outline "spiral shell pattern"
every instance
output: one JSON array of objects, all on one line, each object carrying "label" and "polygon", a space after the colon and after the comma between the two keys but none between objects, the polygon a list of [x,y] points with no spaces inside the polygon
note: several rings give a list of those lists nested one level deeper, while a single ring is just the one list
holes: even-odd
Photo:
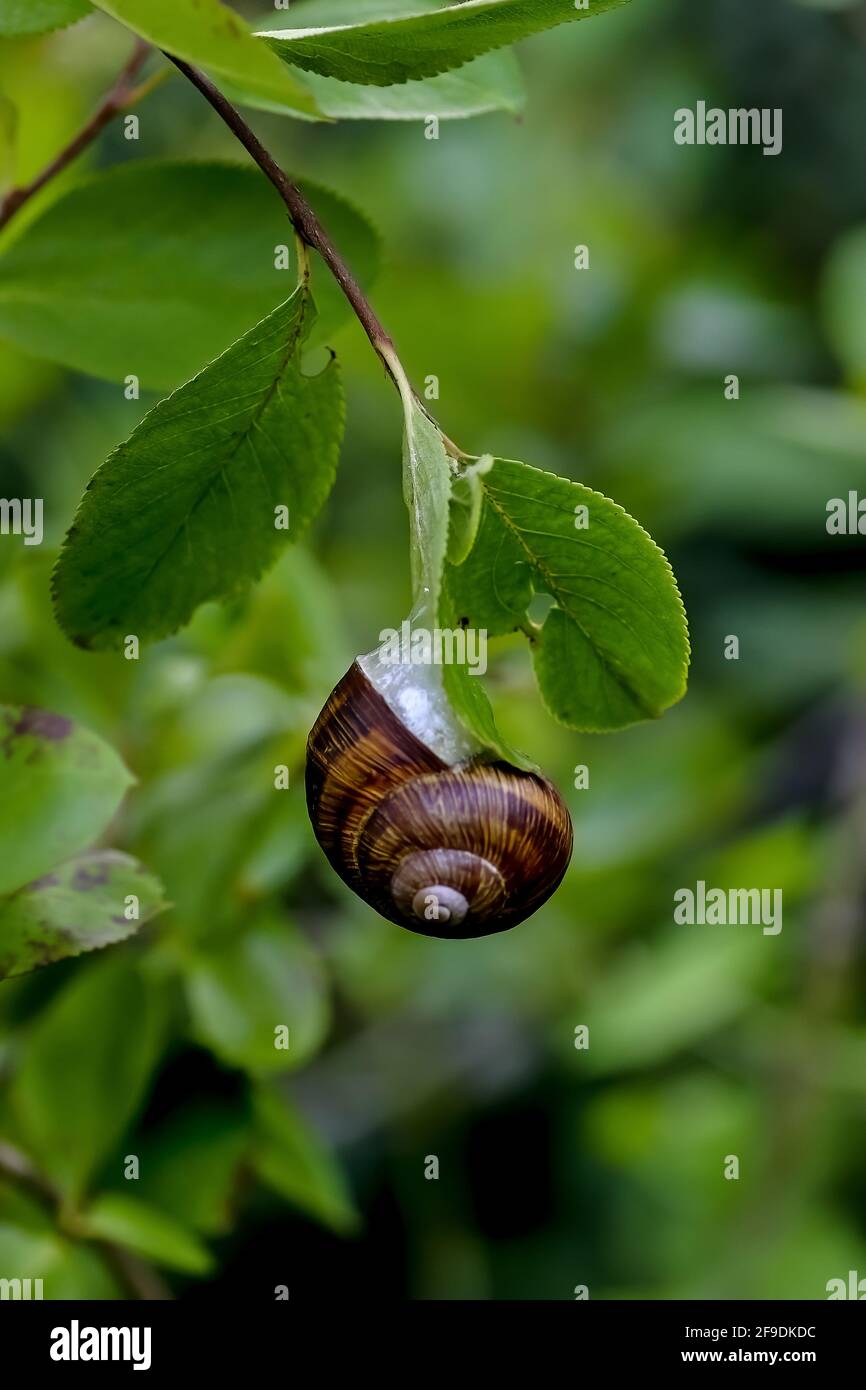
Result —
[{"label": "spiral shell pattern", "polygon": [[334,870],[356,893],[385,918],[422,934],[447,938],[480,936],[508,929],[531,915],[559,885],[573,849],[571,819],[561,796],[546,779],[507,764],[474,759],[450,768],[404,725],[355,662],[336,687],[314,725],[308,740],[306,782],[308,810],[318,840]]}]

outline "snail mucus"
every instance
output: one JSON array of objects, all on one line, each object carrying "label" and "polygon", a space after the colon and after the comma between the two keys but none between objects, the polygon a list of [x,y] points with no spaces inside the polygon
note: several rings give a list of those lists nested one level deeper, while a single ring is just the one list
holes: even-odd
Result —
[{"label": "snail mucus", "polygon": [[446,938],[471,938],[503,931],[525,920],[554,892],[565,872],[572,850],[572,822],[561,796],[547,779],[487,755],[461,727],[449,704],[437,666],[392,663],[377,650],[356,659],[330,695],[308,738],[306,773],[307,804],[315,834],[332,867],[346,884],[385,918],[420,934]]}]

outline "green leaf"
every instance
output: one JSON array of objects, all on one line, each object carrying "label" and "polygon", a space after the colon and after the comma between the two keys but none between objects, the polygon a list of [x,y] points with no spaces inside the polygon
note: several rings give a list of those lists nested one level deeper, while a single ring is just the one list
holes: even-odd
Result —
[{"label": "green leaf", "polygon": [[[53,582],[57,619],[73,641],[84,647],[117,647],[130,632],[146,640],[166,636],[185,623],[202,602],[233,596],[272,564],[285,544],[300,537],[327,497],[335,475],[343,424],[342,390],[335,360],[315,377],[302,373],[301,348],[316,310],[306,288],[302,288],[189,383],[157,405],[92,478],[60,555]],[[275,508],[288,506],[290,530],[277,529]]]},{"label": "green leaf", "polygon": [[443,119],[461,119],[499,111],[518,116],[525,106],[525,90],[520,67],[514,55],[508,51],[483,55],[454,72],[441,74],[428,79],[387,86],[377,86],[348,83],[313,73],[308,74],[307,80],[322,111],[335,120],[374,120],[423,121],[433,116]]},{"label": "green leaf", "polygon": [[284,1099],[273,1092],[262,1088],[255,1095],[256,1140],[253,1155],[253,1166],[259,1178],[281,1196],[340,1234],[351,1234],[358,1227],[358,1216],[339,1167],[318,1138],[301,1117]]},{"label": "green leaf", "polygon": [[651,953],[640,943],[622,954],[591,992],[586,1009],[593,1044],[584,1064],[591,1073],[608,1074],[636,1068],[652,1067],[667,1061],[709,1035],[731,1024],[749,1006],[757,981],[768,964],[766,941],[757,930],[746,928],[730,931],[693,926],[670,928],[656,937]]},{"label": "green leaf", "polygon": [[[316,957],[285,921],[276,921],[256,926],[233,939],[215,945],[195,960],[187,975],[187,993],[195,1036],[226,1063],[260,1075],[295,1069],[316,1051],[325,1037],[329,1019],[329,1008],[322,973]],[[289,1030],[285,1047],[283,1029]]]},{"label": "green leaf", "polygon": [[247,1115],[237,1113],[233,1107],[210,1104],[186,1104],[155,1129],[149,1125],[144,1135],[132,1141],[140,1160],[140,1174],[135,1190],[145,1200],[197,1231],[212,1236],[228,1233],[232,1228],[236,1201],[239,1195],[238,1174],[250,1146],[250,1125]]},{"label": "green leaf", "polygon": [[[451,707],[463,726],[481,746],[491,754],[525,770],[536,771],[537,767],[526,755],[505,740],[498,729],[492,708],[480,675],[471,671],[467,665],[456,662],[443,664],[441,671],[444,691]],[[457,629],[458,619],[446,578],[440,599],[440,622],[445,629]]]},{"label": "green leaf", "polygon": [[[0,903],[0,980],[19,975],[54,962],[107,946],[128,938],[165,905],[160,883],[132,858],[116,851],[104,850],[72,859]],[[139,900],[138,918],[130,921],[125,915],[126,897],[134,894]]]},{"label": "green leaf", "polygon": [[114,953],[91,962],[38,1017],[27,1038],[22,1060],[11,1087],[10,1102],[28,1147],[46,1173],[73,1199],[79,1196],[120,1139],[143,1100],[164,1042],[168,1001],[154,979],[142,980],[126,953]]},{"label": "green leaf", "polygon": [[[147,861],[159,865],[188,938],[215,935],[227,922],[234,931],[238,915],[252,899],[286,883],[278,875],[296,872],[310,842],[300,775],[298,792],[274,791],[274,767],[279,764],[301,771],[311,715],[310,705],[301,705],[276,685],[252,676],[221,676],[187,695],[179,721],[160,720],[158,738],[166,765],[163,775],[150,779],[132,806],[135,838]],[[217,645],[225,651],[221,634],[249,621],[233,609],[201,614],[215,620]],[[279,855],[276,884],[261,885],[262,855],[272,860]],[[276,611],[270,635],[274,641],[292,641],[292,633]],[[250,597],[254,604],[262,585]]]},{"label": "green leaf", "polygon": [[570,727],[591,731],[611,730],[658,715],[684,695],[689,652],[685,613],[667,558],[637,523],[611,500],[581,485],[520,463],[498,459],[480,478],[484,496],[482,518],[472,551],[461,566],[449,566],[447,582],[459,622],[486,629],[490,637],[514,630],[528,622],[527,608],[535,592],[549,595],[554,603],[532,643],[537,680],[550,713]]},{"label": "green leaf", "polygon": [[134,1197],[119,1193],[107,1193],[97,1197],[81,1217],[84,1232],[90,1236],[112,1241],[159,1265],[194,1275],[204,1275],[213,1268],[213,1256],[199,1239],[176,1219]]},{"label": "green leaf", "polygon": [[[350,83],[312,73],[305,77],[323,113],[335,120],[423,121],[433,116],[443,119],[461,119],[499,111],[517,115],[524,109],[525,89],[519,64],[511,51],[489,53],[452,72],[427,79],[382,87]],[[235,86],[222,83],[224,93],[240,104],[305,119],[303,113],[259,98]]]},{"label": "green leaf", "polygon": [[[145,161],[120,166],[86,180],[53,204],[0,259],[0,334],[26,351],[115,382],[134,374],[143,388],[175,389],[280,304],[296,281],[293,234],[283,204],[257,169],[229,163]],[[364,288],[368,288],[378,267],[380,244],[376,231],[350,203],[311,182],[298,181]],[[316,276],[316,300],[320,316],[310,343],[323,343],[349,312],[345,299],[330,274]],[[275,247],[289,247],[289,269],[275,268]]]},{"label": "green leaf", "polygon": [[92,7],[88,0],[0,0],[0,38],[36,35],[72,24],[92,11]]},{"label": "green leaf", "polygon": [[483,494],[479,473],[489,466],[491,460],[485,458],[475,465],[471,465],[461,477],[453,479],[450,499],[447,560],[454,565],[462,564],[468,556],[475,542],[482,514]]},{"label": "green leaf", "polygon": [[300,81],[277,63],[266,46],[259,42],[236,13],[218,0],[94,0],[98,7],[159,48],[191,63],[205,67],[215,73],[241,83],[261,95],[312,114],[317,114],[315,99]]},{"label": "green leaf", "polygon": [[[305,79],[323,113],[337,120],[424,120],[433,115],[441,119],[464,118],[498,110],[518,114],[523,108],[525,95],[520,67],[512,53],[504,51],[484,55],[453,73],[445,73],[428,79],[387,86],[375,86],[352,83],[310,72]],[[420,0],[351,0],[348,5],[339,0],[309,0],[296,12],[303,30],[318,26],[387,19],[417,14],[421,6]],[[300,113],[223,84],[226,94],[244,104],[304,118]]]},{"label": "green leaf", "polygon": [[7,188],[14,178],[18,124],[18,108],[6,95],[0,92],[0,190]]},{"label": "green leaf", "polygon": [[[452,501],[452,471],[440,431],[428,418],[419,404],[404,391],[406,422],[403,457],[404,498],[409,512],[413,595],[412,626],[419,629],[454,628],[457,624],[452,597],[442,583],[449,546],[458,555],[471,543],[471,534],[478,523],[479,500],[471,494],[488,460],[468,470]],[[481,746],[498,756],[522,766],[532,766],[523,755],[506,743],[499,734],[489,702],[478,675],[472,675],[466,665],[449,662],[428,668],[425,678],[434,701],[444,691],[449,705],[463,726]],[[449,538],[449,527],[454,527],[453,543]]]},{"label": "green leaf", "polygon": [[866,226],[860,226],[850,231],[835,244],[824,272],[822,291],[824,315],[830,340],[853,382],[860,383],[866,382]]},{"label": "green leaf", "polygon": [[[97,1251],[82,1245],[74,1244],[48,1227],[39,1230],[23,1229],[0,1218],[0,1279],[42,1279],[44,1300],[108,1300],[122,1297],[122,1292]],[[31,1284],[31,1296],[35,1297],[35,1285]]]},{"label": "green leaf", "polygon": [[579,20],[612,8],[627,0],[590,0],[589,10],[575,9],[574,0],[471,0],[426,13],[308,30],[301,29],[269,30],[262,34],[285,61],[306,70],[350,82],[387,86],[409,80],[431,77],[461,65],[485,53],[568,21]]},{"label": "green leaf", "polygon": [[44,875],[63,860],[90,846],[111,820],[123,796],[134,780],[114,750],[96,735],[60,715],[28,707],[0,706],[0,894],[7,894]]},{"label": "green leaf", "polygon": [[413,398],[405,398],[405,426],[403,446],[403,493],[410,519],[410,550],[413,596],[416,609],[425,609],[431,626],[435,626],[441,579],[447,548],[451,470],[440,432]]}]

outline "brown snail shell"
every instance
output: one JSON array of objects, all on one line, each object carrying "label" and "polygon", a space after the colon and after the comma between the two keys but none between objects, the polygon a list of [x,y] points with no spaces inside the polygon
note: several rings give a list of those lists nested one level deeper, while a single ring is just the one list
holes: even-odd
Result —
[{"label": "brown snail shell", "polygon": [[387,919],[424,935],[473,938],[507,929],[526,919],[552,894],[564,875],[572,851],[572,827],[568,810],[556,789],[546,779],[502,763],[474,758],[451,767],[406,726],[355,662],[333,691],[310,733],[307,749],[306,783],[308,810],[318,840],[333,868],[349,887]]}]

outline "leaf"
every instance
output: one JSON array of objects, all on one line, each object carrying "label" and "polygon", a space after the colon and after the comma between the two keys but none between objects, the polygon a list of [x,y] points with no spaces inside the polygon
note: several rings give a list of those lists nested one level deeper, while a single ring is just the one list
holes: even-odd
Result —
[{"label": "leaf", "polygon": [[641,945],[633,946],[601,979],[588,1000],[588,1024],[592,1039],[592,1056],[586,1052],[586,1068],[593,1074],[607,1074],[662,1064],[730,1023],[749,1006],[756,982],[767,965],[766,938],[747,927],[731,930],[695,926],[670,928],[655,940],[651,954]]},{"label": "leaf", "polygon": [[110,954],[90,963],[41,1013],[29,1032],[21,1063],[11,1087],[10,1101],[27,1145],[44,1170],[70,1198],[77,1199],[122,1136],[144,1098],[165,1037],[167,1000],[153,977],[145,982],[124,954]]},{"label": "leaf", "polygon": [[430,77],[461,65],[493,49],[507,45],[567,21],[582,19],[612,8],[627,0],[590,0],[589,10],[575,9],[574,0],[471,0],[426,13],[339,26],[265,31],[261,34],[286,62],[306,70],[350,82],[387,86],[409,80]]},{"label": "leaf", "polygon": [[[406,418],[403,459],[403,491],[410,518],[410,553],[412,565],[413,610],[410,622],[414,629],[455,628],[456,620],[450,593],[443,588],[442,579],[449,546],[449,525],[455,525],[456,536],[452,546],[458,554],[467,546],[467,534],[478,524],[472,494],[477,470],[469,469],[453,503],[451,468],[440,432],[413,398],[404,390]],[[523,766],[531,766],[523,755],[502,740],[495,723],[493,713],[479,677],[470,673],[466,665],[448,662],[424,670],[424,682],[431,705],[435,708],[444,690],[448,705],[475,741],[495,755]],[[441,756],[449,756],[437,746]]]},{"label": "leaf", "polygon": [[0,0],[0,37],[7,38],[40,34],[72,24],[93,11],[89,0]]},{"label": "leaf", "polygon": [[526,610],[534,592],[549,594],[554,603],[532,644],[535,669],[542,694],[553,716],[570,727],[597,732],[616,728],[659,715],[685,693],[689,650],[685,615],[677,587],[665,556],[634,519],[606,497],[579,484],[517,462],[498,459],[480,478],[484,496],[482,519],[473,549],[462,566],[449,566],[447,582],[459,620],[487,630],[490,636],[512,631],[528,621]]},{"label": "leaf", "polygon": [[[137,932],[142,924],[165,906],[160,883],[131,857],[109,849],[72,859],[0,903],[0,980],[19,975],[49,964],[122,941]],[[128,920],[125,915],[126,897],[134,894],[139,900],[138,919]]]},{"label": "leaf", "polygon": [[[421,121],[433,116],[443,119],[461,119],[499,111],[518,115],[525,106],[525,91],[520,67],[514,55],[506,50],[484,55],[451,73],[444,73],[431,78],[383,87],[350,83],[312,73],[307,74],[306,81],[314,95],[321,111],[334,120],[366,120]],[[241,104],[303,119],[303,113],[259,98],[235,86],[222,83],[226,95]]]},{"label": "leaf", "polygon": [[175,1218],[133,1197],[120,1193],[107,1193],[98,1197],[81,1216],[83,1231],[90,1236],[112,1241],[159,1265],[194,1275],[204,1275],[213,1268],[213,1257],[201,1241]]},{"label": "leaf", "polygon": [[234,1200],[238,1194],[238,1173],[250,1146],[249,1118],[231,1107],[211,1104],[191,1104],[185,1101],[183,1107],[155,1129],[149,1125],[144,1134],[133,1141],[136,1153],[140,1155],[140,1175],[135,1190],[142,1198],[195,1230],[207,1235],[225,1234],[232,1229]]},{"label": "leaf", "polygon": [[0,190],[7,188],[13,180],[16,160],[16,147],[18,128],[18,109],[15,103],[0,91]]},{"label": "leaf", "polygon": [[[115,382],[135,374],[142,387],[166,390],[179,386],[279,305],[294,284],[294,238],[283,204],[257,170],[229,163],[144,161],[114,168],[86,180],[53,204],[0,259],[0,333],[26,351]],[[352,204],[303,179],[301,186],[364,288],[368,288],[378,267],[380,244],[376,231]],[[321,343],[349,313],[345,299],[330,274],[317,276],[316,301],[321,315],[310,343]],[[275,267],[275,247],[289,247],[289,270]]]},{"label": "leaf", "polygon": [[857,383],[866,382],[866,226],[859,226],[847,232],[834,246],[824,272],[822,290],[823,309],[829,337],[839,357],[852,380]]},{"label": "leaf", "polygon": [[[83,1245],[76,1245],[47,1226],[40,1230],[23,1229],[4,1219],[0,1219],[0,1278],[42,1280],[42,1295],[45,1300],[108,1300],[122,1297],[122,1292],[98,1252]],[[31,1297],[36,1298],[36,1284],[31,1282]]]},{"label": "leaf", "polygon": [[313,96],[296,77],[279,66],[265,45],[258,42],[238,15],[219,0],[93,0],[98,7],[159,48],[187,61],[239,82],[261,95],[296,107],[311,114],[318,113]]},{"label": "leaf", "polygon": [[134,780],[114,750],[96,735],[60,715],[30,707],[0,706],[0,885],[0,894],[7,894],[49,872],[63,860],[90,846],[110,822],[123,796]]},{"label": "leaf", "polygon": [[403,494],[410,518],[410,551],[413,595],[415,610],[426,610],[430,625],[435,626],[442,572],[447,550],[451,470],[440,432],[413,398],[405,401],[405,427],[403,449]]},{"label": "leaf", "polygon": [[[494,714],[480,674],[471,672],[467,664],[455,662],[443,664],[441,670],[444,691],[451,707],[463,726],[480,746],[494,756],[526,770],[537,771],[537,767],[526,755],[503,738],[496,724]],[[459,624],[451,594],[446,581],[440,600],[440,621],[444,628],[455,630]]]},{"label": "leaf", "polygon": [[[513,53],[503,51],[484,55],[453,73],[445,73],[428,79],[382,87],[351,83],[309,72],[305,78],[322,112],[337,120],[425,120],[433,115],[441,119],[464,118],[498,110],[517,114],[523,109],[525,93],[520,68]],[[297,13],[302,28],[385,19],[419,13],[422,0],[353,0],[347,5],[338,0],[309,0]],[[224,84],[225,93],[244,104],[304,118],[302,114]]]},{"label": "leaf", "polygon": [[[159,741],[168,766],[162,775],[150,780],[132,807],[135,839],[148,861],[160,866],[188,938],[216,934],[226,922],[236,931],[237,916],[260,891],[249,875],[258,854],[275,853],[274,840],[281,841],[280,867],[290,875],[298,868],[309,841],[301,774],[297,793],[274,790],[274,769],[277,764],[301,771],[310,716],[309,705],[300,706],[279,687],[255,677],[237,675],[211,681],[187,697],[180,721],[172,728],[159,720]],[[292,637],[276,617],[272,635],[278,640]],[[230,612],[212,615],[220,619],[218,634],[233,623]]]},{"label": "leaf", "polygon": [[[335,475],[343,424],[343,397],[334,360],[317,376],[304,376],[299,353],[315,310],[308,292],[303,287],[190,382],[156,406],[92,478],[62,550],[52,583],[58,622],[74,642],[88,648],[119,647],[127,633],[149,640],[166,636],[185,623],[202,602],[236,594],[272,564],[285,544],[300,537],[328,495]],[[288,506],[290,530],[277,529],[275,507]]]},{"label": "leaf", "polygon": [[477,465],[470,466],[461,477],[453,479],[450,499],[447,559],[453,565],[462,564],[469,555],[476,538],[481,518],[483,495],[479,474],[492,460],[488,459],[479,460]]},{"label": "leaf", "polygon": [[260,1179],[285,1199],[341,1234],[349,1234],[358,1228],[358,1215],[338,1165],[298,1113],[281,1096],[260,1087],[255,1094],[256,1139],[253,1154],[253,1166]]},{"label": "leaf", "polygon": [[[201,955],[190,968],[186,982],[194,1035],[227,1064],[261,1075],[294,1069],[310,1057],[323,1042],[329,1019],[329,1008],[322,974],[317,959],[285,921],[262,923]],[[278,1046],[283,1037],[281,1029],[288,1029],[288,1046]]]},{"label": "leaf", "polygon": [[508,51],[487,54],[465,65],[458,71],[396,85],[377,86],[348,83],[313,73],[308,74],[307,80],[322,111],[335,120],[426,120],[433,115],[441,119],[459,119],[500,111],[518,116],[525,106],[525,91],[521,70],[514,55]]}]

